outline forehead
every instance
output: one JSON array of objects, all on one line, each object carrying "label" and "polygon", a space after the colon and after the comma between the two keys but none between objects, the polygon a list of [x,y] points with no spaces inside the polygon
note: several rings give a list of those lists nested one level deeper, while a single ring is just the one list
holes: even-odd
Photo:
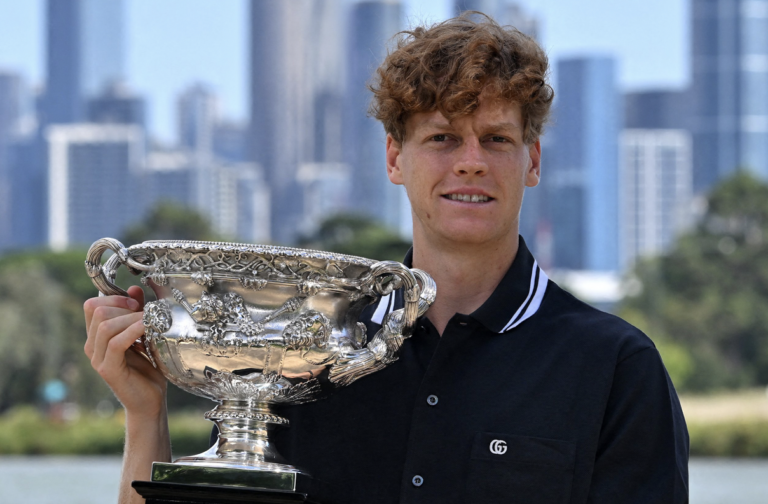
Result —
[{"label": "forehead", "polygon": [[413,133],[417,133],[422,130],[436,128],[443,128],[458,129],[469,127],[475,130],[492,129],[501,129],[517,132],[522,136],[524,127],[521,108],[518,103],[500,100],[486,99],[481,99],[479,105],[474,111],[468,114],[459,116],[449,120],[438,110],[414,113],[409,116],[405,123],[406,131],[406,137]]}]

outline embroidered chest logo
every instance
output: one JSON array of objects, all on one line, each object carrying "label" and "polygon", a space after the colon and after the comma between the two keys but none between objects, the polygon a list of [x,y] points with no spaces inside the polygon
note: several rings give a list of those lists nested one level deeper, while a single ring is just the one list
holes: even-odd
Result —
[{"label": "embroidered chest logo", "polygon": [[506,441],[495,439],[490,444],[490,449],[491,453],[498,455],[502,455],[506,453],[507,449]]}]

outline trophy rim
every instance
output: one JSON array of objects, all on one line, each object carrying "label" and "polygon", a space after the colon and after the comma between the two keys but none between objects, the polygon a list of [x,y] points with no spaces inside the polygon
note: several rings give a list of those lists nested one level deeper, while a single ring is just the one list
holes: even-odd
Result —
[{"label": "trophy rim", "polygon": [[258,244],[218,241],[190,240],[147,240],[140,243],[132,245],[126,249],[131,252],[166,250],[172,249],[198,252],[215,251],[240,253],[267,254],[282,257],[334,261],[364,266],[372,266],[381,261],[352,255],[304,248],[275,245]]}]

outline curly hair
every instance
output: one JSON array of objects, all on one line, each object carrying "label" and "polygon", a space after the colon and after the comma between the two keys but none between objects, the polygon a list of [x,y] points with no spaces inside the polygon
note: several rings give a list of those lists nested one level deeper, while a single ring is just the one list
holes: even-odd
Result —
[{"label": "curly hair", "polygon": [[411,114],[438,110],[449,120],[472,113],[478,106],[481,93],[505,101],[520,104],[524,126],[523,139],[528,144],[535,142],[543,131],[555,93],[548,83],[548,59],[546,54],[534,40],[513,27],[502,27],[489,17],[479,12],[466,12],[460,16],[426,28],[422,27],[398,33],[396,46],[387,56],[379,68],[369,88],[374,95],[370,108],[370,115],[381,121],[386,131],[399,143],[405,140],[405,123]]}]

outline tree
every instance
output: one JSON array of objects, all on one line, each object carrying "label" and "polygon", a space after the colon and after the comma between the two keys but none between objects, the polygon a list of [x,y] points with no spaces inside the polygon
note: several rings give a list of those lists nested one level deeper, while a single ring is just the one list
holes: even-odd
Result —
[{"label": "tree", "polygon": [[190,208],[172,202],[162,202],[153,207],[140,222],[129,227],[124,231],[122,242],[128,246],[148,240],[214,240],[219,239],[212,230],[210,222],[200,213]]},{"label": "tree", "polygon": [[768,186],[745,172],[739,172],[716,187],[709,196],[706,214],[694,230],[680,237],[669,253],[636,264],[634,274],[644,286],[641,293],[625,300],[620,308],[620,314],[643,329],[657,340],[663,357],[665,345],[678,355],[669,361],[678,360],[685,369],[678,387],[699,390],[726,387],[765,385],[768,381],[768,256]]},{"label": "tree", "polygon": [[411,244],[392,231],[373,220],[364,216],[354,215],[337,215],[324,221],[316,233],[300,239],[299,245],[303,247],[364,257],[373,259],[402,261]]}]

